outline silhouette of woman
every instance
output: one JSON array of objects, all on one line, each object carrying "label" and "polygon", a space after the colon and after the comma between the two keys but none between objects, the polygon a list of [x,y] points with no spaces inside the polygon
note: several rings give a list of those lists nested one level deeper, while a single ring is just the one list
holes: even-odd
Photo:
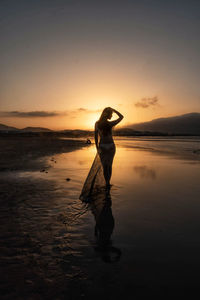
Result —
[{"label": "silhouette of woman", "polygon": [[[110,186],[110,180],[112,173],[112,166],[113,160],[115,153],[115,146],[114,141],[112,135],[112,130],[113,126],[117,125],[123,118],[123,115],[122,115],[117,111],[109,107],[108,107],[103,110],[99,120],[95,123],[95,142],[98,154],[99,154],[103,168],[104,177],[106,182],[106,187],[109,188]],[[113,111],[114,112],[119,116],[117,120],[111,121],[107,120],[112,118]],[[98,142],[98,136],[100,136],[100,142]]]},{"label": "silhouette of woman", "polygon": [[[92,196],[93,196],[100,191],[102,187],[106,185],[106,189],[109,190],[110,188],[110,180],[112,173],[112,166],[113,160],[115,153],[115,146],[114,141],[112,135],[112,128],[116,125],[123,119],[123,115],[111,107],[106,107],[103,111],[99,119],[95,124],[95,142],[97,150],[97,153],[89,173],[84,184],[80,197],[81,200],[86,202],[91,201]],[[109,121],[112,117],[113,112],[117,114],[118,118],[113,121]]]}]

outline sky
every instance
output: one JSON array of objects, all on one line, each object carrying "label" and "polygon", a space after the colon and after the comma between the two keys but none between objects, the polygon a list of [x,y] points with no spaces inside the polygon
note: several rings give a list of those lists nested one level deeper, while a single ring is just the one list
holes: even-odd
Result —
[{"label": "sky", "polygon": [[64,129],[91,129],[101,113],[102,109],[108,106],[120,111],[124,116],[122,126],[151,120],[155,118],[173,116],[193,112],[200,112],[200,89],[199,85],[200,65],[200,0],[194,0],[119,0],[112,1],[66,0],[23,0],[0,0],[0,123],[21,128],[28,126],[39,126],[57,130]]}]

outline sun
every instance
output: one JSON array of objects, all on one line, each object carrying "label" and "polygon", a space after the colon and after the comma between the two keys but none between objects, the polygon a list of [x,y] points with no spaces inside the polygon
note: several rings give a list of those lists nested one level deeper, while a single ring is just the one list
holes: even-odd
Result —
[{"label": "sun", "polygon": [[90,113],[92,114],[88,116],[87,121],[87,125],[89,129],[94,129],[95,124],[98,119],[99,119],[100,115],[100,113]]}]

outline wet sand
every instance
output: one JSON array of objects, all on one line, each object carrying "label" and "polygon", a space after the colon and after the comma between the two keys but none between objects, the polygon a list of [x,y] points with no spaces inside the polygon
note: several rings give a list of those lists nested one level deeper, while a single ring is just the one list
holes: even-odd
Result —
[{"label": "wet sand", "polygon": [[[199,216],[199,191],[200,167],[199,155],[192,150],[198,149],[198,141],[189,146],[181,146],[183,151],[172,151],[170,144],[162,151],[160,146],[155,147],[148,140],[148,145],[141,141],[141,146],[135,141],[117,141],[117,151],[113,166],[112,187],[109,197],[102,192],[92,204],[84,204],[78,199],[84,181],[95,155],[94,145],[88,146],[82,141],[59,140],[21,139],[1,140],[0,177],[0,194],[1,208],[0,229],[1,268],[3,275],[0,285],[2,299],[111,299],[132,299],[137,296],[160,295],[172,295],[193,291],[199,287],[198,271],[200,264],[199,254],[200,246],[198,237],[200,225]],[[95,237],[95,224],[98,232]]]},{"label": "wet sand", "polygon": [[[59,153],[67,153],[86,146],[84,141],[35,138],[23,138],[5,138],[0,140],[0,199],[1,203],[0,216],[0,239],[1,261],[1,271],[3,275],[1,278],[0,288],[3,299],[65,299],[63,295],[72,293],[71,281],[74,277],[79,276],[79,268],[74,260],[74,253],[77,250],[72,248],[75,239],[79,238],[79,233],[70,233],[70,229],[66,228],[73,220],[72,213],[74,217],[73,201],[65,203],[67,191],[67,174],[63,180],[66,187],[64,191],[59,189],[54,180],[47,179],[44,175],[47,175],[57,162],[53,156]],[[26,176],[24,172],[29,172],[30,176]],[[37,174],[43,176],[43,178],[37,178]],[[65,209],[68,204],[69,210]]]},{"label": "wet sand", "polygon": [[85,140],[65,139],[46,137],[10,137],[0,137],[0,171],[5,171],[28,170],[33,171],[44,167],[49,168],[44,158],[53,155],[60,153],[64,153],[72,151],[87,145],[85,145]]}]

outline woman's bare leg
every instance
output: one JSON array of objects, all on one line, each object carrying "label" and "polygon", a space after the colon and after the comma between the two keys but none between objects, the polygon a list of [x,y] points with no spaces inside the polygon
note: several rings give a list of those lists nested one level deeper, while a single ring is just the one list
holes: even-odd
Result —
[{"label": "woman's bare leg", "polygon": [[104,160],[104,153],[102,152],[100,156],[101,162],[102,162],[104,177],[106,182],[106,186],[109,187],[110,187],[110,181],[112,173],[112,166],[113,160],[115,153],[115,148],[114,151],[113,151],[109,153],[110,157],[109,162],[103,162]]},{"label": "woman's bare leg", "polygon": [[105,165],[103,169],[104,171],[104,177],[106,182],[106,186],[109,187],[110,187],[110,181],[112,173],[112,166],[108,165]]},{"label": "woman's bare leg", "polygon": [[104,177],[106,182],[106,186],[109,186],[110,184],[110,176],[109,167],[107,164],[103,166]]}]

